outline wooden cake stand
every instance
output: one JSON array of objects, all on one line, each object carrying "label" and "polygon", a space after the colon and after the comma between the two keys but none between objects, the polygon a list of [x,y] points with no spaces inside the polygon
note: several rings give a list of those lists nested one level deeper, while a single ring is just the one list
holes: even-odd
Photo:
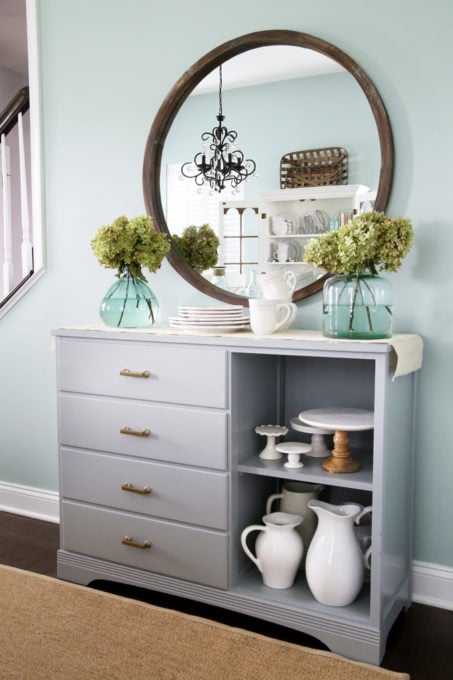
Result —
[{"label": "wooden cake stand", "polygon": [[362,465],[352,457],[349,448],[349,437],[348,432],[374,429],[374,412],[362,409],[333,407],[335,408],[328,408],[313,409],[302,411],[299,415],[299,419],[308,425],[334,431],[334,448],[330,457],[322,461],[322,468],[330,472],[339,473],[349,473],[359,471]]}]

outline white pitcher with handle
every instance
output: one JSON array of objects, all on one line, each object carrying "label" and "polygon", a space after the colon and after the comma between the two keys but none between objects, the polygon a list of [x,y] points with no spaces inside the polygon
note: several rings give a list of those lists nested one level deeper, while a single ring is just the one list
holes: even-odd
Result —
[{"label": "white pitcher with handle", "polygon": [[[301,482],[288,482],[283,485],[281,493],[273,494],[267,498],[266,509],[266,514],[271,513],[272,507],[276,501],[280,500],[279,510],[283,512],[298,514],[303,518],[303,522],[298,525],[297,529],[302,537],[305,556],[315,531],[317,520],[316,514],[308,505],[309,501],[317,499],[320,492],[324,489],[324,485]],[[305,567],[305,562],[303,559],[301,563],[301,568]]]},{"label": "white pitcher with handle", "polygon": [[359,521],[360,517],[370,510],[355,503],[348,503],[336,505],[317,500],[310,500],[308,506],[318,515],[318,525],[307,553],[306,562],[306,579],[313,596],[322,604],[333,606],[346,606],[352,603],[358,595],[363,585],[365,567],[368,563],[371,552],[371,545],[363,555],[354,530],[354,523]]},{"label": "white pitcher with handle", "polygon": [[[270,588],[285,589],[293,585],[303,553],[303,545],[302,540],[296,528],[302,521],[302,516],[293,514],[281,512],[274,512],[263,517],[264,525],[252,525],[245,528],[241,535],[241,544],[244,551],[261,572],[264,584]],[[256,540],[255,546],[256,556],[252,553],[247,544],[247,538],[250,533],[256,531],[260,532]]]}]

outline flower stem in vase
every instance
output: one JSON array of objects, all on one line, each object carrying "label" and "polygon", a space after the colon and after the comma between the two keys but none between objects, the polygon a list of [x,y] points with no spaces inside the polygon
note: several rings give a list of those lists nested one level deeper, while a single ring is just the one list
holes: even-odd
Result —
[{"label": "flower stem in vase", "polygon": [[[136,309],[138,309],[140,304],[140,284],[135,277],[132,279],[136,295]],[[144,299],[146,303],[149,310],[149,317],[153,325],[155,321],[151,297],[145,296]]]},{"label": "flower stem in vase", "polygon": [[126,288],[124,298],[121,307],[120,311],[120,315],[117,326],[120,327],[122,322],[127,302],[129,289],[130,279],[131,279],[130,275],[126,275]]},{"label": "flower stem in vase", "polygon": [[323,332],[327,337],[357,339],[387,338],[391,336],[391,320],[392,290],[389,282],[381,276],[368,273],[337,275],[327,280],[324,287],[323,300]]}]

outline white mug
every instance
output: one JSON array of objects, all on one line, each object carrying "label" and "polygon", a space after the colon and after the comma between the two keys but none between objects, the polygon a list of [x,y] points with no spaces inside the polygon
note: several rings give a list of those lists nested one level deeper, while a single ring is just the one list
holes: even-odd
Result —
[{"label": "white mug", "polygon": [[296,276],[292,270],[287,270],[283,271],[279,270],[276,270],[265,273],[259,275],[259,282],[264,298],[278,300],[291,300],[296,284]]},{"label": "white mug", "polygon": [[254,298],[249,299],[250,317],[250,323],[253,332],[258,335],[269,335],[277,331],[288,327],[288,323],[294,314],[294,308],[297,314],[297,306],[293,303],[283,301]]}]

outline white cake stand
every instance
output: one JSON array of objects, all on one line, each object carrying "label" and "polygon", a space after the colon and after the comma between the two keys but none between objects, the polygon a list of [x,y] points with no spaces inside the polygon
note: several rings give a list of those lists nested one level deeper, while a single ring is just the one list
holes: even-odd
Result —
[{"label": "white cake stand", "polygon": [[299,418],[302,422],[312,426],[336,431],[333,438],[334,446],[331,456],[322,462],[322,468],[330,472],[343,473],[355,472],[361,469],[361,464],[352,458],[349,448],[349,439],[348,432],[374,429],[374,412],[362,409],[336,407],[305,410],[299,414]]},{"label": "white cake stand", "polygon": [[300,442],[281,442],[276,447],[277,451],[288,456],[288,461],[284,463],[284,467],[292,469],[302,468],[303,464],[300,460],[300,454],[309,453],[311,449],[311,445]]},{"label": "white cake stand", "polygon": [[265,447],[258,456],[265,460],[277,460],[283,457],[282,453],[278,452],[276,448],[276,437],[288,434],[288,429],[286,426],[274,425],[260,425],[255,427],[255,431],[256,433],[267,437],[267,443]]},{"label": "white cake stand", "polygon": [[290,421],[291,428],[299,432],[311,434],[311,451],[304,454],[313,457],[317,457],[322,458],[330,456],[331,452],[325,443],[324,436],[334,434],[334,430],[330,430],[312,427],[304,424],[298,417],[294,417]]}]

